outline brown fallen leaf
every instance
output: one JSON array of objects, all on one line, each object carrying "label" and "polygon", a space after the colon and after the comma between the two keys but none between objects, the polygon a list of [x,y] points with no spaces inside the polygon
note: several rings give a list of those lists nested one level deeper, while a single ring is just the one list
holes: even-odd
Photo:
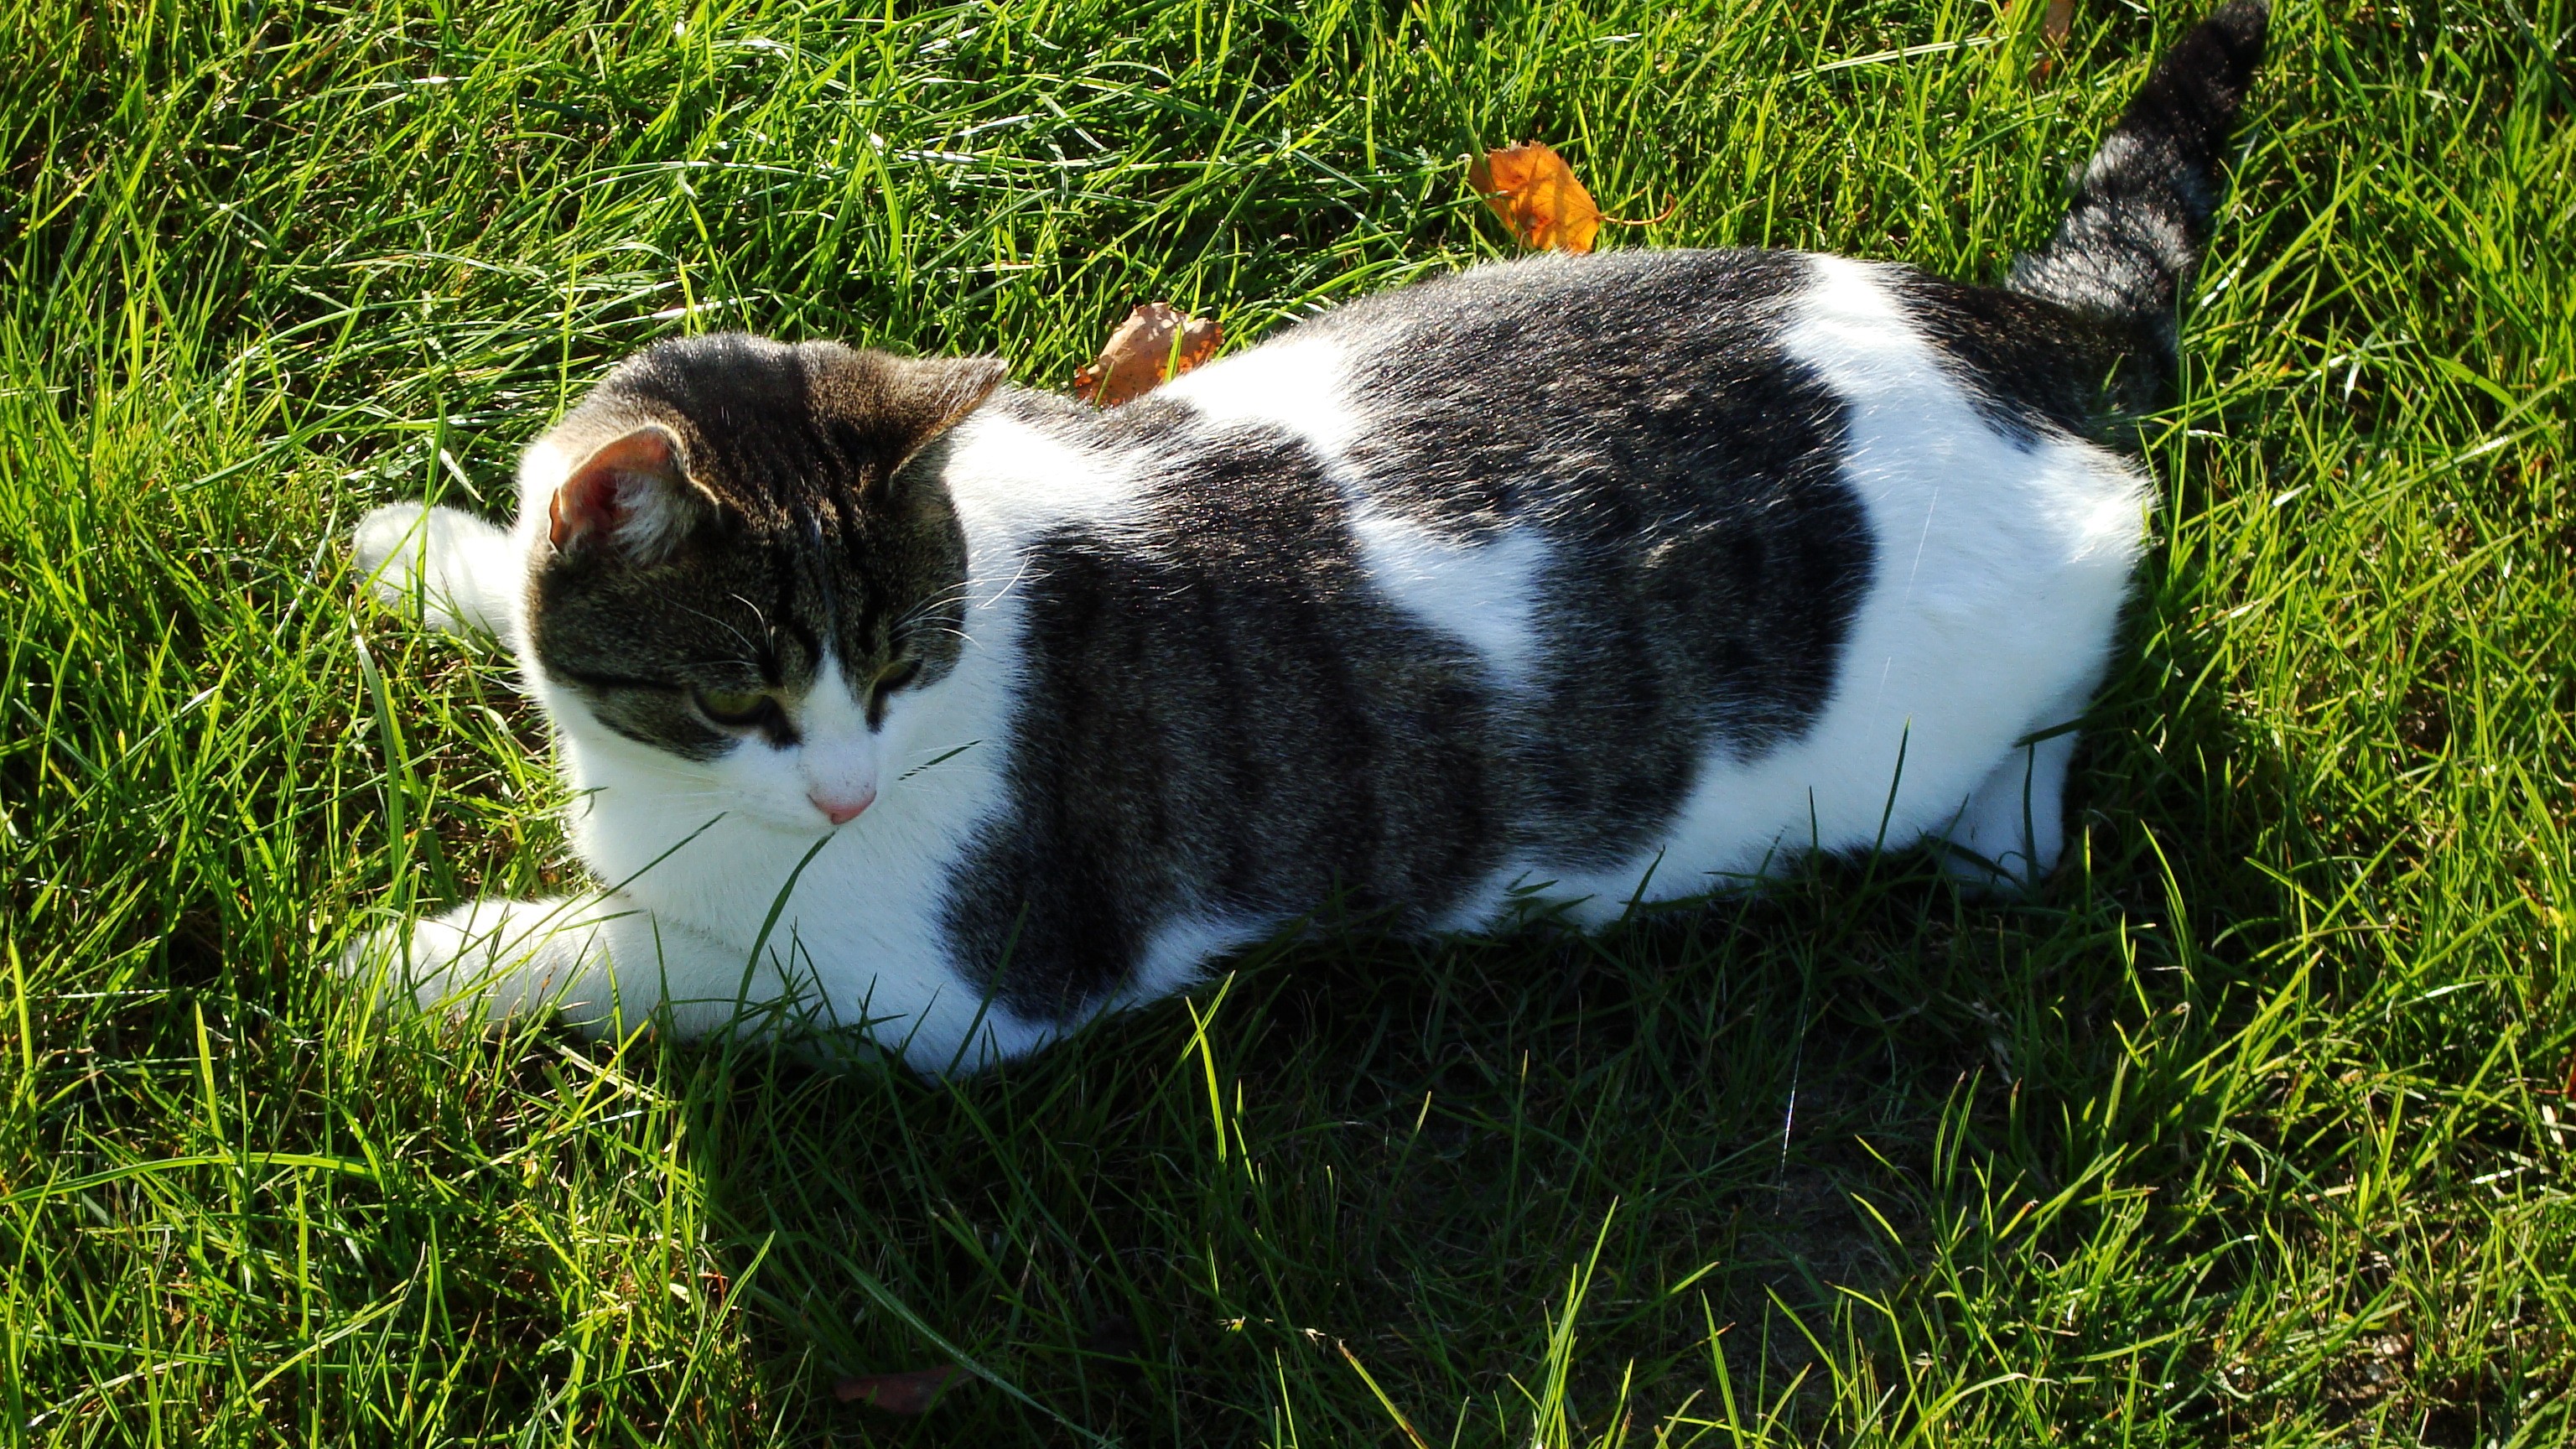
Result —
[{"label": "brown fallen leaf", "polygon": [[1604,216],[1562,157],[1546,144],[1533,142],[1492,150],[1470,163],[1470,182],[1526,247],[1581,253],[1590,252],[1600,225],[1648,226],[1669,218],[1678,207],[1678,197],[1657,217],[1633,220]]},{"label": "brown fallen leaf", "polygon": [[950,1364],[912,1371],[848,1376],[836,1382],[833,1393],[842,1402],[862,1402],[889,1413],[911,1416],[925,1413],[950,1383],[967,1375],[959,1365]]},{"label": "brown fallen leaf", "polygon": [[1164,301],[1138,305],[1109,338],[1096,361],[1075,371],[1073,385],[1076,395],[1101,407],[1115,406],[1131,400],[1211,359],[1223,339],[1216,321],[1189,316]]},{"label": "brown fallen leaf", "polygon": [[2042,26],[2042,39],[2052,47],[2062,47],[2072,34],[2074,0],[2047,0]]},{"label": "brown fallen leaf", "polygon": [[2044,81],[2053,75],[2071,36],[2073,24],[2073,0],[2045,0],[2040,29],[2041,49],[2033,72],[2037,79]]},{"label": "brown fallen leaf", "polygon": [[1544,143],[1532,142],[1491,150],[1470,164],[1470,182],[1525,247],[1589,253],[1602,218],[1597,205],[1560,155]]}]

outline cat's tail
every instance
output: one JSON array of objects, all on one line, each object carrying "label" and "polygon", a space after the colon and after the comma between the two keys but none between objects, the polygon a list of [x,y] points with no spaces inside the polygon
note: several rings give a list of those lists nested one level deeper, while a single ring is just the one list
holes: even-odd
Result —
[{"label": "cat's tail", "polygon": [[2266,0],[2236,0],[2191,29],[2163,58],[2088,164],[2065,220],[2046,244],[2016,260],[2008,287],[2131,330],[2163,375],[2171,377],[2176,367],[2176,300],[2208,239],[2221,185],[2219,164],[2245,95],[2264,52],[2270,12]]}]

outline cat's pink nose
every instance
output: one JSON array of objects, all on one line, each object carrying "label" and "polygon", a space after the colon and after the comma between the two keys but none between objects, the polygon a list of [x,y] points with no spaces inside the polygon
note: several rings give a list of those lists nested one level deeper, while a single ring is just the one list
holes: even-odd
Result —
[{"label": "cat's pink nose", "polygon": [[873,803],[873,790],[864,790],[853,794],[839,795],[817,791],[809,794],[809,801],[836,827],[858,816]]}]

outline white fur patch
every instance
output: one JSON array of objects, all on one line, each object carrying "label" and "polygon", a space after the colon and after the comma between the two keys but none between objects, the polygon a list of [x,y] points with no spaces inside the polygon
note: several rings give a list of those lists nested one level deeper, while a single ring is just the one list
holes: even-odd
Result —
[{"label": "white fur patch", "polygon": [[1278,927],[1276,922],[1255,922],[1220,916],[1186,916],[1163,925],[1149,940],[1128,983],[1104,1009],[1122,1009],[1176,994],[1204,980],[1209,961],[1263,939]]},{"label": "white fur patch", "polygon": [[1261,426],[1287,432],[1301,441],[1337,475],[1363,421],[1343,396],[1352,361],[1342,347],[1322,337],[1291,337],[1216,361],[1177,379],[1160,390],[1165,397],[1190,404],[1214,426]]},{"label": "white fur patch", "polygon": [[[1114,456],[1075,446],[1038,428],[1002,414],[977,412],[949,434],[952,448],[945,476],[969,538],[970,554],[981,549],[981,571],[988,581],[1006,585],[1017,578],[1016,558],[1029,542],[1052,527],[1075,522],[1114,528],[1130,517],[1139,496],[1139,459]],[[1014,561],[1008,568],[1000,566],[1006,554]],[[970,593],[970,607],[982,596]]]},{"label": "white fur patch", "polygon": [[1450,538],[1378,503],[1369,483],[1349,462],[1350,444],[1368,427],[1364,409],[1350,398],[1345,384],[1354,362],[1341,345],[1323,338],[1292,338],[1228,358],[1186,375],[1163,389],[1168,396],[1192,404],[1210,423],[1222,427],[1255,427],[1285,433],[1312,451],[1345,499],[1362,569],[1391,602],[1428,628],[1457,639],[1477,655],[1506,689],[1526,685],[1537,653],[1534,619],[1538,576],[1549,558],[1547,543],[1534,529],[1514,529],[1477,542]]},{"label": "white fur patch", "polygon": [[1545,539],[1533,528],[1508,529],[1483,542],[1448,540],[1400,516],[1365,507],[1354,511],[1353,523],[1367,574],[1391,599],[1425,625],[1466,642],[1508,690],[1527,686],[1539,654],[1535,617],[1539,576],[1551,556]]},{"label": "white fur patch", "polygon": [[868,726],[859,688],[843,674],[839,659],[827,651],[808,691],[796,707],[798,772],[809,801],[873,799],[878,789],[881,753],[878,740]]},{"label": "white fur patch", "polygon": [[555,444],[550,434],[541,436],[522,453],[517,473],[517,487],[520,516],[523,523],[532,518],[542,521],[547,518],[551,500],[567,480],[576,461]]}]

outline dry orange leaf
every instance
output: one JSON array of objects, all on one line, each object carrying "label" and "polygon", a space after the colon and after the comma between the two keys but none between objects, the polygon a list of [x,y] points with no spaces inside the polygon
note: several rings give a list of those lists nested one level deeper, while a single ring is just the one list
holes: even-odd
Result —
[{"label": "dry orange leaf", "polygon": [[1597,205],[1564,160],[1547,144],[1534,142],[1492,150],[1470,164],[1470,182],[1525,247],[1589,253],[1602,218]]},{"label": "dry orange leaf", "polygon": [[2042,26],[2043,39],[2051,46],[2062,46],[2071,36],[2073,25],[2073,0],[2047,0]]},{"label": "dry orange leaf", "polygon": [[1212,358],[1223,338],[1216,321],[1189,316],[1164,301],[1138,305],[1109,338],[1095,362],[1077,370],[1072,381],[1076,395],[1101,407],[1116,406],[1145,394],[1171,377],[1184,373]]},{"label": "dry orange leaf", "polygon": [[2042,54],[2038,58],[2034,73],[2043,80],[2051,75],[2072,34],[2074,9],[2073,0],[2045,0],[2041,23]]},{"label": "dry orange leaf", "polygon": [[852,1376],[839,1380],[834,1389],[835,1397],[844,1402],[860,1401],[887,1412],[908,1416],[926,1413],[948,1384],[966,1374],[959,1365],[949,1364],[921,1370]]}]

